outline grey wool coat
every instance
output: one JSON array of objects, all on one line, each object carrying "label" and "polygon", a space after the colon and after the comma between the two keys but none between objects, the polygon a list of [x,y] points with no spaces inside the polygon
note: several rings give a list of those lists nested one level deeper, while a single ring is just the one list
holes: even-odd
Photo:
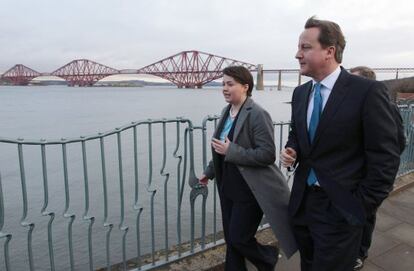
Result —
[{"label": "grey wool coat", "polygon": [[[276,157],[276,152],[274,140],[274,129],[270,115],[250,98],[247,98],[244,105],[239,113],[234,132],[233,140],[230,144],[227,154],[225,156],[225,161],[235,164],[255,197],[279,242],[281,248],[285,255],[289,258],[297,251],[296,241],[292,232],[288,212],[288,207],[290,191],[285,179],[279,168],[274,164]],[[212,149],[213,157],[204,173],[209,179],[215,178],[219,181],[225,182],[227,180],[221,180],[222,172],[217,172],[221,168],[218,166],[219,160],[219,155]],[[230,105],[224,108],[216,130],[213,136],[217,138],[223,125],[225,113],[230,109]]]}]

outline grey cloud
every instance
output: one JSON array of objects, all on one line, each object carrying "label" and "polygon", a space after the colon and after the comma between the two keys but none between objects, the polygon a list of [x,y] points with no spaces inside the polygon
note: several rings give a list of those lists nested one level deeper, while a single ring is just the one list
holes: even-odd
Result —
[{"label": "grey cloud", "polygon": [[[40,71],[51,71],[76,58],[88,58],[115,68],[139,68],[181,51],[194,49],[253,63],[261,63],[270,68],[297,68],[297,63],[294,57],[300,32],[306,19],[316,13],[320,18],[335,20],[341,25],[348,40],[344,64],[349,65],[363,64],[375,66],[406,66],[414,62],[413,56],[408,44],[413,44],[413,38],[409,36],[409,29],[413,29],[414,21],[406,10],[414,6],[410,2],[397,0],[390,3],[384,0],[354,1],[349,4],[329,1],[297,1],[293,2],[268,0],[249,1],[245,0],[201,0],[197,1],[185,0],[168,1],[164,0],[153,1],[149,0],[94,0],[30,1],[1,0],[0,21],[0,74],[16,63],[22,63]],[[376,22],[381,22],[382,16],[375,15],[368,9],[350,9],[350,6],[365,7],[374,6],[376,14],[386,13],[391,6],[394,13],[387,13],[386,17],[394,26],[375,28]]]}]

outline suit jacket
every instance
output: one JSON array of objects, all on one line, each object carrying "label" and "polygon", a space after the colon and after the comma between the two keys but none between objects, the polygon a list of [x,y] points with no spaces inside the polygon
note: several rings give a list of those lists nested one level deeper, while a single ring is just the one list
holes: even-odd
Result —
[{"label": "suit jacket", "polygon": [[385,85],[379,82],[352,75],[342,68],[341,72],[334,86],[323,111],[316,132],[314,142],[310,143],[307,128],[307,108],[312,85],[311,81],[298,87],[294,91],[292,101],[292,124],[291,129],[286,147],[291,147],[296,150],[298,155],[297,160],[299,164],[294,179],[289,207],[290,216],[294,216],[300,206],[306,186],[306,182],[310,169],[313,168],[320,184],[335,205],[341,212],[349,223],[357,225],[365,222],[366,215],[376,209],[387,196],[392,188],[399,164],[399,146],[397,138],[397,127],[394,119],[392,106],[389,99]]},{"label": "suit jacket", "polygon": [[[278,167],[274,164],[275,158],[274,127],[270,115],[250,98],[248,98],[239,113],[234,132],[233,139],[225,156],[225,161],[235,164],[255,197],[278,240],[281,247],[287,257],[291,256],[297,251],[297,246],[290,225],[288,211],[288,205],[290,192],[285,179]],[[213,149],[212,154],[213,158],[210,162],[204,173],[210,179],[216,178],[217,182],[226,182],[220,179],[222,175],[219,156]],[[222,127],[225,121],[226,112],[230,109],[230,105],[223,109],[222,116],[215,132],[214,137],[218,138]]]}]

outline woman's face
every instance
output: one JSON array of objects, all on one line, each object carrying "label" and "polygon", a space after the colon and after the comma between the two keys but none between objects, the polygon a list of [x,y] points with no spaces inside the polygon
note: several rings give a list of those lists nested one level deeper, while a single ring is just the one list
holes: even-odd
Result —
[{"label": "woman's face", "polygon": [[231,77],[227,75],[223,75],[223,95],[225,99],[225,101],[231,104],[238,104],[242,102],[247,96],[248,86],[247,84],[243,85],[236,81]]}]

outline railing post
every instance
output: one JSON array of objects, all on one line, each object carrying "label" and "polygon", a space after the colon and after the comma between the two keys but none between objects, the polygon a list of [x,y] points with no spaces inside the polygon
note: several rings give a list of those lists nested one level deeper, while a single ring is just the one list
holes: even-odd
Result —
[{"label": "railing post", "polygon": [[2,188],[1,173],[0,174],[0,239],[5,238],[7,239],[4,243],[4,259],[6,271],[10,271],[10,266],[9,247],[9,243],[12,237],[12,234],[7,233],[3,233],[2,231],[4,224],[4,205]]}]

